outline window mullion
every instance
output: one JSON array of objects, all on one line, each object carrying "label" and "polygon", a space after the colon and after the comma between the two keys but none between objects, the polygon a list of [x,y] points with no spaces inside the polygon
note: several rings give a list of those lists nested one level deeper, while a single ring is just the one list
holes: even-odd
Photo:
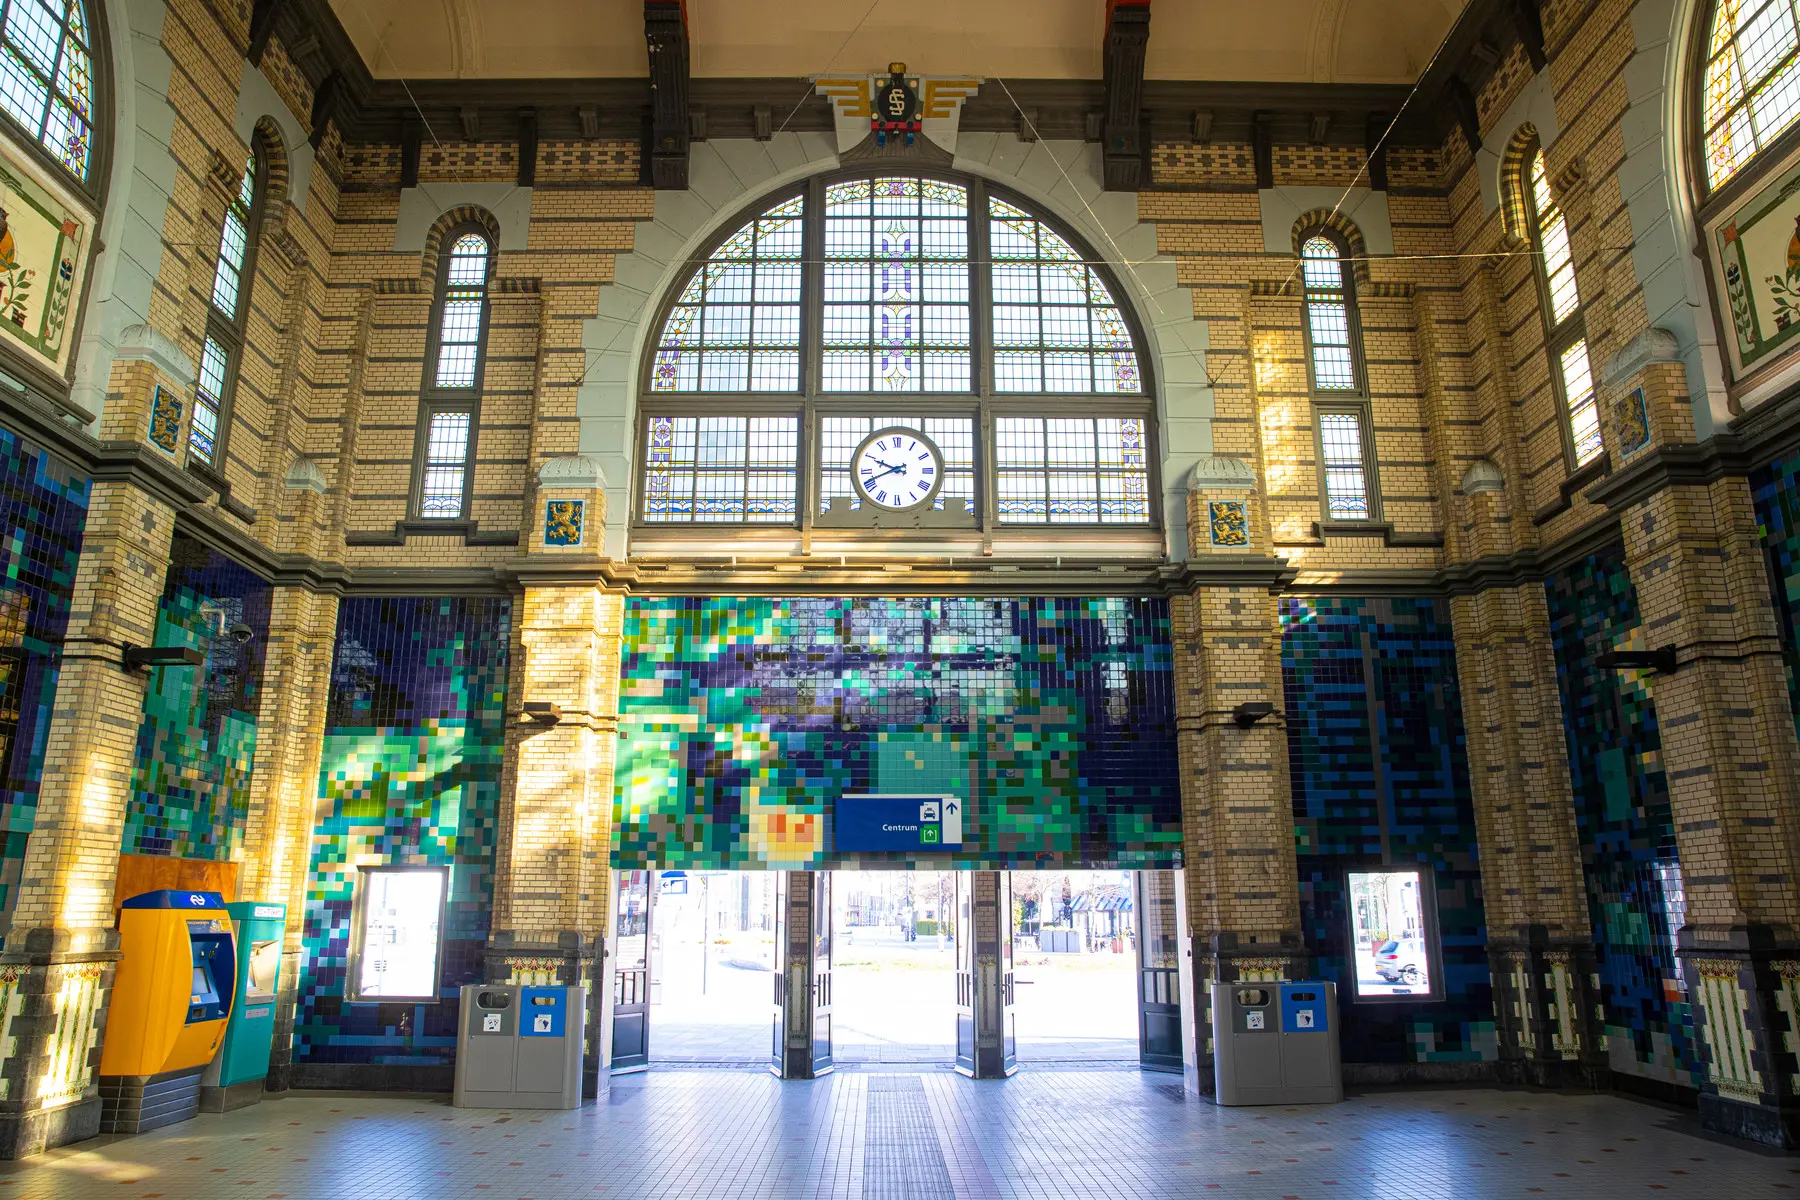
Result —
[{"label": "window mullion", "polygon": [[971,274],[971,359],[978,402],[977,420],[979,433],[974,449],[976,494],[973,505],[981,528],[989,538],[998,525],[998,489],[993,402],[992,260],[988,193],[984,182],[977,180],[971,186],[970,236]]}]

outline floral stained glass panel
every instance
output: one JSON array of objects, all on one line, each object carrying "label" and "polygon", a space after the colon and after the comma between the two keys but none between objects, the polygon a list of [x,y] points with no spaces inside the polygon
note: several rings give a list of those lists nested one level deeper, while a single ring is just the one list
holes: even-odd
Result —
[{"label": "floral stained glass panel", "polygon": [[647,421],[643,521],[655,523],[725,522],[730,523],[792,523],[797,515],[798,449],[798,417],[653,415]]},{"label": "floral stained glass panel", "polygon": [[967,189],[954,183],[920,178],[879,178],[834,184],[826,189],[822,390],[829,392],[966,392],[971,389],[970,290]]},{"label": "floral stained glass panel", "polygon": [[76,178],[86,180],[90,168],[93,112],[92,75],[88,28],[82,0],[0,0],[0,108],[41,143]]},{"label": "floral stained glass panel", "polygon": [[778,203],[736,231],[692,277],[666,319],[652,368],[651,389],[657,392],[794,392],[800,387],[800,312],[804,198],[796,196]]},{"label": "floral stained glass panel", "polygon": [[1709,187],[1717,187],[1738,172],[1753,157],[1800,118],[1800,21],[1794,0],[1719,0],[1715,8],[1702,87],[1702,132]]},{"label": "floral stained glass panel", "polygon": [[1145,419],[1139,418],[1000,417],[996,421],[996,485],[999,517],[1002,523],[1077,524],[1147,524],[1150,518]]},{"label": "floral stained glass panel", "polygon": [[1129,325],[1101,275],[1065,239],[1025,211],[999,198],[989,197],[993,313],[994,385],[996,392],[1139,394],[1144,389]]}]

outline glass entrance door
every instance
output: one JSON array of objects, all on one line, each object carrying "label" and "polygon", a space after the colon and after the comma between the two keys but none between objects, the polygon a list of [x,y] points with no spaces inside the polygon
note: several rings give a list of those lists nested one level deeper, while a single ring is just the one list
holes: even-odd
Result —
[{"label": "glass entrance door", "polygon": [[813,885],[812,922],[813,927],[812,982],[812,1065],[814,1075],[827,1073],[833,1068],[831,1001],[832,997],[832,874],[826,871],[810,873]]},{"label": "glass entrance door", "polygon": [[770,1068],[783,1079],[808,1079],[831,1070],[831,934],[830,887],[828,872],[781,872],[776,889],[776,950],[777,958]]},{"label": "glass entrance door", "polygon": [[615,925],[617,945],[613,976],[612,1067],[615,1072],[646,1069],[649,1055],[650,961],[650,931],[655,889],[652,882],[655,873],[644,869],[615,872]]},{"label": "glass entrance door", "polygon": [[972,897],[971,872],[957,870],[954,874],[954,901],[947,918],[950,922],[955,961],[955,1060],[958,1070],[972,1074],[975,1067],[975,982],[974,941],[970,924]]},{"label": "glass entrance door", "polygon": [[1179,968],[1180,962],[1176,888],[1178,877],[1174,871],[1136,871],[1134,906],[1138,919],[1137,933],[1140,1064],[1145,1070],[1182,1071],[1182,1042]]}]

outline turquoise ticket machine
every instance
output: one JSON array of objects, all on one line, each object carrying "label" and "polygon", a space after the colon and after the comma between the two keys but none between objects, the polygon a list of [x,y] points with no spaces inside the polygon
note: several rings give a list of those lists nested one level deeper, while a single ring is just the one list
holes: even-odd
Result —
[{"label": "turquoise ticket machine", "polygon": [[286,918],[286,904],[245,901],[225,905],[234,923],[239,951],[232,1019],[223,1042],[202,1079],[200,1102],[202,1111],[219,1112],[234,1110],[261,1101],[269,1068],[273,1041],[275,1008]]}]

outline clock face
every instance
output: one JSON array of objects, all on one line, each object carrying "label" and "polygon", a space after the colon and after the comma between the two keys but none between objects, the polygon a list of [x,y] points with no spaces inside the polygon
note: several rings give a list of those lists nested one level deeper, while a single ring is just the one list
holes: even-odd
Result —
[{"label": "clock face", "polygon": [[857,491],[865,501],[883,509],[895,511],[925,507],[933,501],[942,481],[943,461],[937,446],[926,436],[913,430],[897,427],[878,430],[863,441],[851,458],[851,472]]}]

